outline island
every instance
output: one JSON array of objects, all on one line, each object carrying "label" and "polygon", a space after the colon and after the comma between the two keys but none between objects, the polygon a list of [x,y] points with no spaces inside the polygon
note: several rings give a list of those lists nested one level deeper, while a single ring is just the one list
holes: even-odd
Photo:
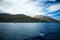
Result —
[{"label": "island", "polygon": [[18,14],[14,15],[6,13],[0,13],[0,22],[59,22],[59,21],[48,16],[38,15],[36,15],[32,17],[22,14]]}]

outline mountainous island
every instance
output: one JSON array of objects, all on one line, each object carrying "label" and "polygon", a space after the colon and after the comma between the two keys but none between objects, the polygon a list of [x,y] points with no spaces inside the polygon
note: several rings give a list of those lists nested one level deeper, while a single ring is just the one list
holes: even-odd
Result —
[{"label": "mountainous island", "polygon": [[59,21],[48,16],[38,15],[36,15],[33,17],[28,16],[23,14],[19,14],[13,15],[6,13],[0,13],[0,22],[57,22]]}]

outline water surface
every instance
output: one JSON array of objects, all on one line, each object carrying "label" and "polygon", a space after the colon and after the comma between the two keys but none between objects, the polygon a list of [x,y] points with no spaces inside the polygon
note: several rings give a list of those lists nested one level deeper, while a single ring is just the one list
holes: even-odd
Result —
[{"label": "water surface", "polygon": [[0,40],[24,40],[25,38],[32,37],[42,34],[44,34],[50,32],[59,32],[60,30],[60,23],[0,23]]}]

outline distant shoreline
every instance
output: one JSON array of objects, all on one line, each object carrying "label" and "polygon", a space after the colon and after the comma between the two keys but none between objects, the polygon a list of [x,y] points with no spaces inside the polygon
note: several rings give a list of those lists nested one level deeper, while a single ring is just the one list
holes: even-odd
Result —
[{"label": "distant shoreline", "polygon": [[10,23],[8,22],[12,23],[10,22],[15,23],[35,23],[48,22],[60,22],[60,21],[57,20],[48,16],[38,15],[36,15],[33,17],[28,16],[23,14],[19,14],[13,15],[5,13],[0,13],[0,22],[6,22]]}]

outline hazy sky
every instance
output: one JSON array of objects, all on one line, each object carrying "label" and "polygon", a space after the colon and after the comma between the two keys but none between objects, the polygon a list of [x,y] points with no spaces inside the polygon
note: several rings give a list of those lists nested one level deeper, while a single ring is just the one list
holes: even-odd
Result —
[{"label": "hazy sky", "polygon": [[6,12],[12,14],[23,14],[31,16],[38,15],[44,15],[49,16],[56,19],[60,20],[60,0],[0,0],[0,14],[2,12]]}]

